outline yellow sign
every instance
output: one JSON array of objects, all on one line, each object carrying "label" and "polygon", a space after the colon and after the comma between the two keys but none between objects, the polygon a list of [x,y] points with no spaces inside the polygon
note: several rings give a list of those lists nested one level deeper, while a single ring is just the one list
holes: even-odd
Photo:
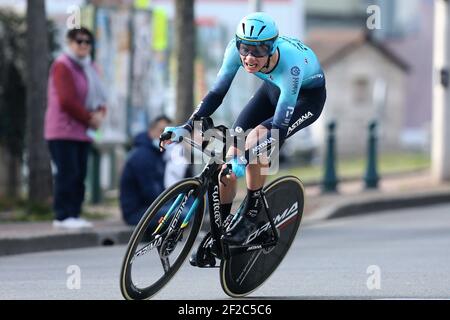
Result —
[{"label": "yellow sign", "polygon": [[153,50],[158,51],[163,51],[167,48],[168,36],[168,23],[167,14],[164,9],[160,8],[154,8],[153,13],[153,41],[152,46]]},{"label": "yellow sign", "polygon": [[150,4],[151,0],[135,0],[134,3],[134,7],[135,9],[148,10],[150,8]]},{"label": "yellow sign", "polygon": [[81,8],[81,26],[85,27],[93,31],[94,29],[95,10],[94,5],[90,4],[87,4]]}]

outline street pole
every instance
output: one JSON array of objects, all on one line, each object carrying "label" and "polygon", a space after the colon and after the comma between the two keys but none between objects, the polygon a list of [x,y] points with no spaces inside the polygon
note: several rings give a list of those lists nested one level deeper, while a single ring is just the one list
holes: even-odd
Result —
[{"label": "street pole", "polygon": [[433,103],[432,132],[432,174],[433,180],[437,183],[441,183],[450,180],[450,104],[449,72],[450,64],[450,9],[449,0],[436,0],[434,11],[435,16],[434,25],[433,83]]},{"label": "street pole", "polygon": [[337,192],[337,187],[338,181],[336,171],[336,136],[335,132],[336,128],[336,121],[332,121],[327,125],[328,129],[327,134],[328,134],[326,142],[326,147],[325,164],[324,177],[322,183],[322,193]]},{"label": "street pole", "polygon": [[262,1],[260,0],[249,0],[250,13],[251,12],[258,12],[262,11]]},{"label": "street pole", "polygon": [[378,188],[379,177],[378,173],[377,162],[378,157],[377,156],[377,144],[378,140],[377,129],[378,121],[374,120],[369,123],[368,129],[367,161],[366,173],[364,178],[365,184],[366,189],[374,189]]}]

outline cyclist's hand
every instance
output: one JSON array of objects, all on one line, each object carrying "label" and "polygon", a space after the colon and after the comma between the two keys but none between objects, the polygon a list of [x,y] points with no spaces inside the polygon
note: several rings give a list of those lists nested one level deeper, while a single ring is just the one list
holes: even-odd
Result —
[{"label": "cyclist's hand", "polygon": [[231,182],[235,182],[237,179],[236,175],[235,174],[229,167],[227,164],[223,164],[222,167],[222,168],[219,174],[219,180],[222,184],[226,186]]},{"label": "cyclist's hand", "polygon": [[237,178],[240,178],[245,176],[246,169],[246,165],[245,164],[240,158],[241,157],[234,156],[229,162],[228,160],[228,164],[231,165],[231,169]]},{"label": "cyclist's hand", "polygon": [[184,136],[190,135],[190,131],[184,126],[179,126],[177,127],[166,127],[160,137],[160,151],[164,150],[164,146],[170,144],[174,142],[181,142]]},{"label": "cyclist's hand", "polygon": [[[224,176],[228,179],[234,180],[238,178],[237,177],[235,173],[231,170],[228,170],[226,175]],[[227,169],[227,164],[223,164],[222,167],[222,171]]]},{"label": "cyclist's hand", "polygon": [[221,171],[219,175],[219,179],[222,184],[227,185],[227,183],[231,181],[235,181],[239,178],[244,177],[246,172],[246,165],[244,161],[241,157],[234,156],[233,158],[229,160],[226,164],[222,165],[222,167]]}]

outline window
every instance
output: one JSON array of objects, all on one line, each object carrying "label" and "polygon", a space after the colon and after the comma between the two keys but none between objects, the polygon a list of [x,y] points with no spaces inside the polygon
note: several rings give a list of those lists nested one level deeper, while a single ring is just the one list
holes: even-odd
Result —
[{"label": "window", "polygon": [[368,102],[370,98],[369,86],[369,82],[368,78],[364,77],[358,77],[354,79],[353,84],[353,90],[354,102],[357,104],[364,104]]}]

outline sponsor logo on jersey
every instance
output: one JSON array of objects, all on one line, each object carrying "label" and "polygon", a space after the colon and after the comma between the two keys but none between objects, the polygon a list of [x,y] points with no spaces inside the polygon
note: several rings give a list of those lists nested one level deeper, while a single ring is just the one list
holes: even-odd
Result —
[{"label": "sponsor logo on jersey", "polygon": [[294,95],[296,95],[298,90],[299,84],[299,77],[293,77],[292,86],[291,94]]},{"label": "sponsor logo on jersey", "polygon": [[292,126],[288,128],[287,134],[288,136],[291,132],[305,121],[310,118],[313,117],[313,113],[309,111],[307,114],[305,114],[295,122],[294,123]]},{"label": "sponsor logo on jersey", "polygon": [[324,75],[322,74],[316,74],[304,80],[307,81],[305,80],[310,80],[320,78],[324,78]]},{"label": "sponsor logo on jersey", "polygon": [[291,68],[291,74],[296,77],[299,76],[300,72],[300,68],[297,66],[295,66]]},{"label": "sponsor logo on jersey", "polygon": [[285,118],[283,122],[285,126],[288,126],[290,121],[290,119],[294,111],[294,107],[292,106],[288,106],[286,111]]}]

